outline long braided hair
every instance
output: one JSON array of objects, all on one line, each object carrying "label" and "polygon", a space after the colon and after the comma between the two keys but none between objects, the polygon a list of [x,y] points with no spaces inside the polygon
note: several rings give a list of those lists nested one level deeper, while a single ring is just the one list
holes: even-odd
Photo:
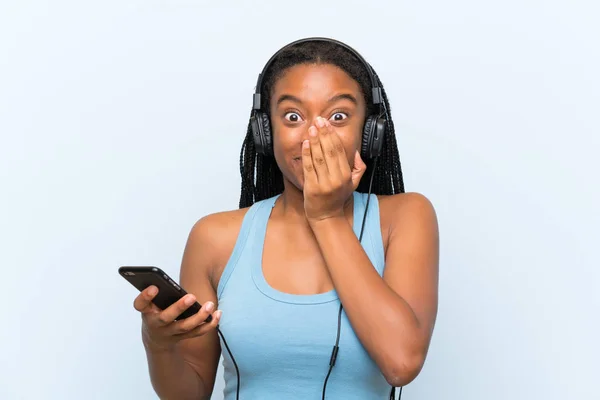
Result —
[{"label": "long braided hair", "polygon": [[[344,48],[334,43],[321,41],[310,41],[298,44],[283,51],[265,72],[261,94],[262,102],[261,107],[263,111],[268,113],[272,91],[276,82],[288,68],[301,64],[331,64],[340,68],[358,82],[367,105],[367,115],[377,112],[372,103],[371,82],[363,64],[356,56]],[[257,202],[274,196],[283,192],[284,188],[283,177],[274,157],[266,156],[256,153],[250,121],[240,154],[241,193],[239,204],[240,208],[248,207]],[[391,110],[387,95],[377,74],[373,71],[376,81],[381,88],[385,106],[388,112],[388,124],[382,152],[376,165],[373,180],[372,193],[383,195],[404,193],[404,186],[402,173]],[[364,160],[367,168],[357,188],[358,192],[367,193],[374,160]]]}]

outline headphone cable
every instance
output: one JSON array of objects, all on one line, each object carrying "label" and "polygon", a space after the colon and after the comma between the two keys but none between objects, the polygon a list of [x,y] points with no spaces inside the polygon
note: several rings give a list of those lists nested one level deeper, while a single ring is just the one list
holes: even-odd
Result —
[{"label": "headphone cable", "polygon": [[341,323],[342,305],[340,304],[338,315],[337,329],[336,342],[333,348],[332,353],[330,359],[328,372],[324,381],[322,393],[322,400],[325,400],[325,396],[327,384],[329,378],[336,360],[339,348],[339,341],[340,337]]},{"label": "headphone cable", "polygon": [[[341,325],[341,316],[343,307],[340,300],[340,305],[338,315],[338,320],[336,342],[333,348],[332,353],[330,358],[329,369],[324,382],[322,394],[322,400],[325,400],[326,390],[327,384],[337,357],[339,350],[339,344]],[[359,238],[359,242],[363,242],[362,241],[366,220],[372,189],[373,182],[378,159],[378,157],[375,157],[373,162],[369,186],[367,199],[363,216]],[[395,387],[392,387],[390,394],[390,400],[395,400]],[[400,395],[399,399],[401,398],[402,388],[400,388]]]},{"label": "headphone cable", "polygon": [[221,338],[232,361],[236,371],[237,380],[236,391],[236,400],[239,400],[240,380],[240,375],[238,367],[236,362],[232,354],[223,334],[222,333],[219,326],[217,326],[217,332]]}]

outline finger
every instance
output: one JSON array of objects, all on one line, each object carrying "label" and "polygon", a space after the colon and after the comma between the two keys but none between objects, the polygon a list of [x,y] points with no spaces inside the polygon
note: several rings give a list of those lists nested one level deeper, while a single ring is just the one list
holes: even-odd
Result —
[{"label": "finger", "polygon": [[330,180],[333,182],[342,183],[342,175],[340,165],[338,152],[334,144],[333,139],[337,134],[329,122],[323,118],[319,117],[321,119],[323,126],[320,130],[320,141],[329,174]]},{"label": "finger", "polygon": [[216,329],[221,319],[222,313],[221,309],[214,312],[212,320],[210,323],[205,323],[187,332],[180,334],[176,336],[178,339],[182,340],[195,337],[204,335],[214,329]]},{"label": "finger", "polygon": [[166,325],[171,323],[180,315],[192,305],[196,300],[195,296],[191,294],[187,294],[176,302],[161,312],[158,316],[158,322],[162,325]]},{"label": "finger", "polygon": [[326,163],[321,147],[318,129],[312,125],[309,129],[309,138],[312,161],[315,171],[317,178],[320,183],[326,181],[328,172]]},{"label": "finger", "polygon": [[134,308],[138,311],[142,312],[146,312],[151,310],[153,305],[152,301],[158,293],[158,289],[155,285],[151,285],[145,289],[135,298],[134,303]]},{"label": "finger", "polygon": [[173,326],[168,328],[171,334],[179,334],[184,333],[190,331],[203,324],[206,324],[205,320],[211,316],[214,311],[215,306],[213,302],[207,301],[201,308],[199,312],[184,319],[177,321],[171,325]]},{"label": "finger", "polygon": [[[310,143],[308,139],[303,142],[302,153],[302,158],[304,179],[305,183],[310,183],[314,184],[318,182],[318,181],[312,159]],[[309,130],[313,128],[311,127]]]},{"label": "finger", "polygon": [[339,166],[343,176],[347,178],[350,176],[352,168],[349,162],[347,154],[343,143],[340,137],[337,132],[333,131],[334,135],[331,135],[331,141],[337,155]]},{"label": "finger", "polygon": [[[342,179],[347,180],[351,178],[352,167],[348,160],[348,157],[343,143],[338,133],[332,127],[331,130],[332,134],[330,135],[330,139],[338,160],[338,164],[341,172]],[[328,122],[330,126],[331,124]]]}]

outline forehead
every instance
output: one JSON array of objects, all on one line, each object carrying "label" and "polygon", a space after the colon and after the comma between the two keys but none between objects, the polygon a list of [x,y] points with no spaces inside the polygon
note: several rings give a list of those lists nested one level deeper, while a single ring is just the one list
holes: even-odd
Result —
[{"label": "forehead", "polygon": [[272,99],[276,99],[280,94],[290,94],[306,100],[319,100],[326,97],[343,92],[352,93],[362,104],[364,100],[360,86],[352,77],[339,67],[331,64],[300,64],[287,69],[275,83],[272,94]]}]

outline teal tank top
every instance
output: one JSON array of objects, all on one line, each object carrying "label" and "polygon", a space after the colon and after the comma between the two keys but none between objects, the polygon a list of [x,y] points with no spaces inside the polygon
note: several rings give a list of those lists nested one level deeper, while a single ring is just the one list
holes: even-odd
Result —
[{"label": "teal tank top", "polygon": [[[281,292],[269,286],[262,272],[262,254],[267,224],[277,196],[252,204],[245,216],[234,249],[220,279],[217,292],[219,308],[223,310],[220,328],[237,364],[240,374],[240,400],[320,400],[332,350],[336,340],[338,315],[340,302],[335,290],[314,295],[298,295]],[[332,400],[388,399],[391,388],[377,366],[363,347],[354,332],[345,313],[343,311],[338,357],[327,384],[326,398]],[[384,268],[384,248],[381,234],[378,198],[371,194],[362,242],[364,250],[381,276]],[[224,400],[235,400],[237,383],[236,370],[221,338],[225,382]],[[354,191],[353,226],[355,234],[359,237],[367,196]]]}]

